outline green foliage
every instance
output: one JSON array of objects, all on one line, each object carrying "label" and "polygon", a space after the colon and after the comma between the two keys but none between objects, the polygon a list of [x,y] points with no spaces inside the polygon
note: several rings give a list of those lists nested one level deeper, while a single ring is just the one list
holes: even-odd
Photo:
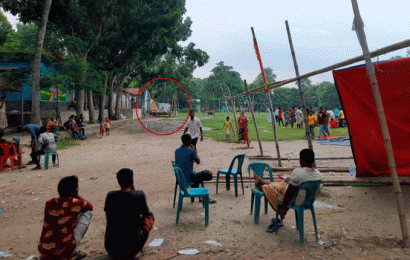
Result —
[{"label": "green foliage", "polygon": [[[273,69],[269,67],[265,68],[264,69],[267,80],[268,83],[272,83],[276,81],[276,76],[273,72]],[[262,74],[263,73],[259,73],[257,77],[255,79],[253,83],[255,83],[257,87],[263,86],[265,85],[263,81]]]},{"label": "green foliage", "polygon": [[25,84],[27,84],[29,79],[27,75],[31,72],[29,68],[23,68],[25,69],[13,70],[7,70],[1,71],[0,76],[0,77],[7,85],[12,87],[15,89],[19,89]]},{"label": "green foliage", "polygon": [[4,14],[0,11],[0,46],[1,46],[5,43],[7,39],[7,35],[11,32],[13,31],[12,28],[11,24],[8,21]]}]

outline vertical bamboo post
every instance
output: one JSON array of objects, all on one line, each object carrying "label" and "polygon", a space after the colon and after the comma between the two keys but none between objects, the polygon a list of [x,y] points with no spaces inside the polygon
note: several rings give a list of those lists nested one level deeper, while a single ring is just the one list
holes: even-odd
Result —
[{"label": "vertical bamboo post", "polygon": [[225,105],[227,112],[227,114],[230,118],[229,110],[226,98],[225,97],[222,85],[220,85],[222,91],[222,95],[224,99]]},{"label": "vertical bamboo post", "polygon": [[263,156],[263,151],[260,137],[256,120],[254,113],[252,104],[249,92],[248,93],[248,88],[246,80],[244,80],[244,83],[248,99],[249,104],[249,108],[251,112],[255,127],[256,132],[259,145],[260,151],[261,156]]},{"label": "vertical bamboo post", "polygon": [[239,140],[239,133],[238,128],[239,130],[238,126],[235,109],[234,100],[232,99],[229,86],[227,86],[229,96],[233,111],[233,113],[235,121],[236,128],[238,135],[238,142]]},{"label": "vertical bamboo post", "polygon": [[214,120],[216,118],[216,114],[215,105],[215,93],[213,92],[214,108]]},{"label": "vertical bamboo post", "polygon": [[267,98],[267,102],[270,114],[271,114],[273,131],[274,133],[275,142],[277,154],[278,164],[279,167],[282,167],[280,152],[279,148],[278,137],[277,135],[275,115],[273,112],[272,101],[271,102],[270,92],[267,87],[268,84],[264,70],[262,61],[257,43],[255,34],[252,26],[251,29],[253,37],[254,46],[257,58],[259,62],[261,70],[263,80],[264,80],[266,94]]},{"label": "vertical bamboo post", "polygon": [[304,117],[305,128],[308,144],[309,150],[310,148],[313,152],[313,146],[311,137],[310,130],[308,123],[308,117],[306,108],[306,104],[304,98],[303,90],[302,89],[300,76],[297,62],[294,49],[290,31],[287,19],[285,22],[288,36],[289,43],[293,60],[297,79],[297,83],[301,102],[302,105],[302,109]]},{"label": "vertical bamboo post", "polygon": [[403,246],[407,248],[409,247],[409,237],[407,227],[406,217],[404,211],[404,206],[403,198],[399,181],[395,163],[395,159],[392,146],[386,118],[385,115],[374,67],[371,61],[371,55],[369,51],[363,27],[364,27],[360,14],[357,2],[356,0],[351,0],[355,17],[353,30],[355,30],[359,41],[363,51],[363,55],[365,59],[366,67],[370,81],[374,97],[377,110],[382,132],[387,155],[388,162],[391,174],[393,185],[393,189],[396,194],[399,218],[401,226],[403,241]]}]

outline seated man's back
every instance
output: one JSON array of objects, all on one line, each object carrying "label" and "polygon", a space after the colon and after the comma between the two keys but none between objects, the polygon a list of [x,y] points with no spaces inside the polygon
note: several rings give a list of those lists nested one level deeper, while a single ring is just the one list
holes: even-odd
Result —
[{"label": "seated man's back", "polygon": [[107,220],[107,224],[105,246],[109,254],[113,256],[120,256],[122,255],[127,256],[136,254],[140,251],[145,242],[141,244],[138,235],[140,227],[141,229],[140,217],[145,217],[150,214],[145,195],[143,191],[137,190],[139,191],[132,190],[128,192],[120,190],[109,192],[106,199],[104,211],[106,212]]}]

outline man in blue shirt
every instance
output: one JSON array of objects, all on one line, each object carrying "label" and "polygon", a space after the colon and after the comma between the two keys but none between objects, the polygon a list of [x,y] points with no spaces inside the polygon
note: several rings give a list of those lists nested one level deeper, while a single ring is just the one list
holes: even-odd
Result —
[{"label": "man in blue shirt", "polygon": [[[18,128],[17,126],[17,133],[19,133],[27,131],[31,136],[31,145],[32,153],[33,153],[37,152],[38,146],[38,139],[40,135],[40,126],[36,124],[28,124],[23,127],[19,126]],[[34,163],[35,162],[31,161],[27,163],[29,165]]]},{"label": "man in blue shirt", "polygon": [[[184,134],[181,138],[183,144],[175,150],[175,165],[180,167],[186,178],[187,182],[193,183],[190,187],[199,187],[199,184],[204,181],[208,181],[212,180],[212,172],[208,170],[200,171],[202,172],[197,172],[193,171],[193,162],[200,164],[200,160],[197,154],[194,149],[194,147],[191,142],[191,136],[188,134]],[[210,199],[210,203],[215,203],[215,200]]]}]

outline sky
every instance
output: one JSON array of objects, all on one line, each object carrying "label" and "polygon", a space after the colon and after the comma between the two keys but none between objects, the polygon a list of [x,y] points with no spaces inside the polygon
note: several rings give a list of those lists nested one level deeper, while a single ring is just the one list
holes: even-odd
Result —
[{"label": "sky", "polygon": [[[218,62],[222,61],[240,73],[242,79],[252,82],[261,71],[253,47],[251,27],[254,28],[264,67],[272,67],[277,77],[277,81],[295,77],[295,72],[284,20],[288,20],[300,73],[303,74],[335,64],[363,54],[355,32],[352,31],[353,17],[352,5],[350,0],[286,0],[237,0],[233,1],[223,0],[187,0],[185,17],[189,16],[193,22],[191,28],[193,33],[187,42],[194,42],[197,47],[207,52],[210,57],[209,62],[204,66],[195,70],[194,77],[201,78],[207,78]],[[398,0],[383,1],[379,0],[356,0],[358,1],[370,52],[389,45],[409,39],[410,19],[408,12],[410,8],[410,1]],[[329,72],[310,78],[314,84],[327,80],[333,82],[333,75]],[[379,60],[386,60],[396,55],[406,56],[406,48],[380,57]],[[292,83],[287,87],[292,87],[296,85]]]},{"label": "sky", "polygon": [[[204,66],[194,71],[194,78],[207,78],[218,62],[223,61],[225,65],[232,66],[234,70],[240,73],[242,79],[252,82],[261,71],[254,51],[251,31],[250,27],[254,27],[255,32],[264,66],[273,68],[278,80],[282,80],[295,77],[295,72],[284,21],[288,20],[300,73],[304,74],[361,55],[362,51],[354,31],[352,31],[353,15],[352,5],[350,0],[246,0],[186,0],[186,13],[183,17],[190,17],[193,22],[191,27],[192,35],[182,46],[194,41],[197,47],[207,52],[210,57],[209,62]],[[363,21],[370,52],[408,39],[410,27],[410,17],[407,12],[410,8],[410,1],[406,0],[357,0]],[[327,80],[333,82],[333,75],[329,72],[310,78],[314,84]],[[379,60],[386,60],[397,55],[406,56],[406,48],[379,57]],[[5,14],[14,27],[18,18]],[[294,87],[295,83],[290,83],[287,87]]]}]

